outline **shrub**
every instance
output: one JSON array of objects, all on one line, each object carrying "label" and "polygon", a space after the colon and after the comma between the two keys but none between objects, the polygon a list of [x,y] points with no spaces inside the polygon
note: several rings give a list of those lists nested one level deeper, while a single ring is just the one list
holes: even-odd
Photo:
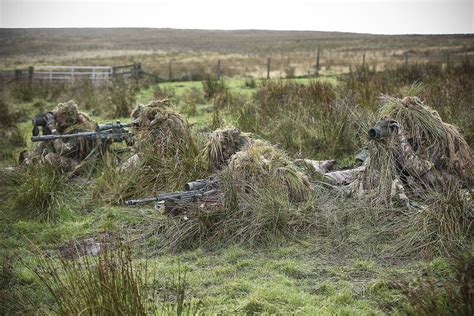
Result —
[{"label": "shrub", "polygon": [[7,100],[6,95],[3,95],[0,99],[0,113],[2,113],[0,116],[0,160],[12,159],[16,158],[15,152],[16,154],[15,148],[27,145],[20,130],[16,125],[18,117],[18,113],[13,111],[11,104]]},{"label": "shrub", "polygon": [[308,158],[337,158],[351,153],[360,146],[358,131],[359,122],[355,122],[350,112],[350,103],[345,100],[337,100],[334,88],[329,84],[316,81],[311,82],[307,85],[280,81],[275,82],[270,81],[261,83],[254,96],[253,102],[246,102],[237,106],[231,105],[231,110],[237,117],[236,123],[241,130],[253,132],[270,141],[280,145],[294,156]]},{"label": "shrub", "polygon": [[398,282],[401,290],[408,302],[404,307],[403,312],[409,315],[472,315],[474,312],[474,294],[473,290],[474,262],[474,257],[472,253],[466,253],[456,260],[455,266],[456,270],[455,278],[452,279],[448,277],[443,280],[438,279],[431,271],[411,282]]},{"label": "shrub", "polygon": [[[186,275],[187,269],[178,262],[176,272],[169,275],[155,275],[149,270],[147,262],[134,259],[132,253],[132,245],[128,242],[123,240],[117,235],[113,235],[108,241],[100,240],[100,249],[97,256],[91,256],[87,255],[78,259],[55,258],[37,250],[35,265],[28,266],[33,272],[51,296],[51,300],[54,304],[53,311],[60,314],[74,315],[86,312],[91,315],[150,315],[154,314],[177,315],[195,315],[201,311],[202,305],[198,302],[186,300],[188,284]],[[165,290],[169,291],[169,296],[173,299],[162,303],[158,301],[159,294]],[[167,289],[158,289],[154,286],[164,279],[167,284]]]},{"label": "shrub", "polygon": [[184,113],[185,113],[192,116],[196,115],[197,109],[197,105],[200,104],[204,103],[204,100],[202,94],[198,89],[194,88],[190,90],[186,91],[183,95],[181,100],[184,104],[182,108]]},{"label": "shrub", "polygon": [[221,80],[215,80],[208,77],[206,80],[202,81],[203,89],[204,93],[204,97],[207,101],[219,95],[223,96],[224,95],[228,94],[229,90],[228,86],[226,85],[225,81]]},{"label": "shrub", "polygon": [[255,79],[253,78],[246,78],[244,83],[244,87],[251,89],[253,89],[257,87],[257,83]]},{"label": "shrub", "polygon": [[135,102],[135,87],[130,85],[126,83],[122,80],[116,80],[108,85],[108,102],[113,108],[112,117],[117,118],[124,117],[128,117],[130,113],[132,107]]},{"label": "shrub", "polygon": [[43,254],[38,255],[37,266],[33,271],[44,285],[52,297],[55,305],[55,311],[62,314],[80,314],[86,311],[90,314],[117,315],[148,315],[155,307],[148,302],[149,296],[145,285],[147,274],[145,267],[138,265],[133,261],[130,246],[124,243],[117,242],[109,245],[107,249],[100,251],[97,257],[86,256],[79,260],[62,259],[56,260]]},{"label": "shrub", "polygon": [[442,192],[428,192],[423,200],[424,205],[421,209],[410,212],[398,218],[396,225],[399,235],[396,241],[396,252],[424,257],[431,257],[437,255],[448,256],[452,256],[468,247],[471,230],[472,220],[472,210],[474,207],[470,194],[466,192],[456,185],[445,183],[445,187]]},{"label": "shrub", "polygon": [[128,170],[124,170],[111,155],[105,155],[102,162],[97,165],[96,175],[91,186],[90,195],[92,201],[111,205],[122,204],[124,200],[131,198],[137,194],[143,194],[143,186],[141,190],[137,190],[140,185],[141,177],[139,168],[129,168]]},{"label": "shrub", "polygon": [[161,99],[172,99],[176,97],[174,90],[170,88],[164,87],[158,84],[154,87],[153,91],[153,95],[154,99],[160,100]]},{"label": "shrub", "polygon": [[16,181],[17,185],[9,202],[11,215],[17,218],[34,218],[43,221],[55,221],[61,218],[66,210],[65,202],[72,196],[68,195],[72,187],[67,181],[67,177],[60,170],[48,165],[31,165],[21,171],[17,176],[19,177]]},{"label": "shrub", "polygon": [[52,82],[45,80],[47,81],[21,81],[15,82],[11,90],[12,97],[19,101],[26,102],[30,102],[36,98],[51,101],[57,100],[69,87],[69,83],[65,82],[58,82],[56,81]]}]

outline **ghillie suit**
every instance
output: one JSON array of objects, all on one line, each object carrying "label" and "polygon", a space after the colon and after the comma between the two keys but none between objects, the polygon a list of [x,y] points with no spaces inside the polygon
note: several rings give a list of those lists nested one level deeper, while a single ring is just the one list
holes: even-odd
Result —
[{"label": "ghillie suit", "polygon": [[437,169],[446,171],[451,175],[459,177],[466,184],[471,186],[474,182],[474,167],[473,154],[470,147],[465,140],[456,127],[450,124],[443,122],[437,111],[427,106],[417,97],[406,97],[401,100],[393,98],[385,97],[386,105],[381,109],[380,116],[391,117],[398,121],[403,126],[408,142],[410,142],[418,157],[433,162]]},{"label": "ghillie suit", "polygon": [[273,243],[281,238],[299,238],[303,233],[312,229],[315,222],[311,215],[314,211],[314,203],[311,185],[308,180],[281,151],[266,143],[259,141],[254,141],[231,157],[228,166],[218,173],[218,182],[216,194],[201,197],[190,203],[181,206],[180,214],[186,214],[177,218],[172,218],[163,222],[151,231],[160,242],[173,248],[186,247],[194,247],[211,242],[217,242],[226,244],[237,243],[262,244]]},{"label": "ghillie suit", "polygon": [[[121,167],[122,170],[130,170],[140,166],[144,176],[152,187],[152,191],[158,192],[164,189],[170,189],[171,182],[176,182],[171,187],[177,189],[181,184],[175,180],[184,172],[194,169],[194,159],[198,154],[197,144],[184,118],[170,107],[171,103],[167,98],[163,100],[155,100],[146,105],[139,105],[132,111],[131,116],[134,121],[137,125],[132,129],[135,139],[135,154],[128,159]],[[194,176],[190,174],[187,179]]]},{"label": "ghillie suit", "polygon": [[248,134],[243,133],[237,128],[233,128],[228,128],[218,129],[209,134],[205,148],[205,152],[208,162],[208,166],[210,170],[220,170],[226,166],[233,155],[237,152],[241,150],[251,142]]},{"label": "ghillie suit", "polygon": [[134,132],[138,142],[152,142],[158,151],[165,151],[170,147],[176,147],[177,144],[182,143],[195,147],[194,141],[192,141],[191,133],[185,120],[177,113],[170,108],[170,102],[167,98],[163,100],[155,100],[144,106],[139,104],[132,112],[131,117],[137,125]]},{"label": "ghillie suit", "polygon": [[455,127],[442,121],[437,112],[422,103],[418,97],[408,97],[400,99],[385,97],[385,104],[378,114],[381,118],[374,127],[369,130],[369,158],[366,165],[366,169],[358,180],[351,184],[352,188],[359,193],[374,193],[378,202],[391,203],[394,198],[408,204],[408,196],[422,195],[427,190],[441,190],[451,182],[460,182],[467,186],[472,185],[473,175],[473,157],[469,146]]},{"label": "ghillie suit", "polygon": [[[97,146],[97,141],[90,139],[77,138],[68,140],[59,139],[38,143],[32,150],[30,154],[22,153],[21,164],[27,164],[40,162],[58,166],[65,171],[70,171],[77,167],[91,152]],[[80,112],[76,103],[72,100],[65,103],[61,103],[51,112],[46,113],[48,117],[45,128],[50,134],[71,134],[95,129],[96,124],[89,118],[87,114]]]},{"label": "ghillie suit", "polygon": [[[255,141],[244,148],[244,150],[238,152],[232,156],[227,167],[222,173],[222,177],[226,179],[227,189],[232,188],[229,192],[238,196],[243,196],[250,193],[265,190],[274,190],[286,197],[290,202],[299,202],[307,200],[312,189],[308,179],[298,169],[283,153],[272,146],[262,141]],[[227,199],[233,199],[228,194]]]}]

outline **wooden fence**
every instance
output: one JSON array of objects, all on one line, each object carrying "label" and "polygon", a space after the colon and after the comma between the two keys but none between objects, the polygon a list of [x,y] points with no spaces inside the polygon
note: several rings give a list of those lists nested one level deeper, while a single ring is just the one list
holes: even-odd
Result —
[{"label": "wooden fence", "polygon": [[0,72],[0,80],[4,81],[23,80],[90,80],[94,81],[101,80],[109,80],[117,77],[125,79],[136,78],[142,74],[142,68],[140,63],[135,63],[130,65],[116,66],[31,66],[26,69],[17,69],[10,71],[4,71]]},{"label": "wooden fence", "polygon": [[357,52],[351,55],[343,54],[332,54],[318,48],[314,54],[314,58],[301,58],[297,53],[294,60],[290,55],[284,57],[278,56],[269,57],[259,56],[248,56],[247,60],[240,61],[234,64],[219,60],[204,63],[200,62],[195,63],[176,60],[157,60],[155,64],[150,67],[155,73],[150,73],[143,71],[141,63],[119,66],[32,66],[26,69],[18,69],[7,71],[0,71],[0,82],[11,82],[17,80],[90,80],[97,82],[109,80],[115,77],[127,79],[143,76],[149,76],[155,80],[168,81],[189,81],[202,80],[210,76],[217,79],[236,76],[262,78],[291,78],[297,76],[318,76],[321,72],[326,73],[335,69],[341,73],[349,72],[357,66],[366,66],[379,71],[395,66],[414,64],[433,63],[440,64],[447,68],[453,65],[463,63],[474,63],[474,46],[462,50],[438,52],[434,54],[388,53],[372,52]]}]

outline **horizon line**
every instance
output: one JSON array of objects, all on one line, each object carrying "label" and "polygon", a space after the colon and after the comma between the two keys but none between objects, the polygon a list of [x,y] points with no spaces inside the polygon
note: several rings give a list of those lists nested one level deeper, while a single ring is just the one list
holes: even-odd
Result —
[{"label": "horizon line", "polygon": [[466,33],[389,33],[364,33],[360,32],[338,31],[305,30],[289,29],[262,29],[258,28],[240,29],[220,29],[208,28],[210,29],[202,28],[183,28],[161,27],[128,26],[127,27],[115,26],[108,26],[104,27],[98,26],[85,27],[65,26],[56,27],[52,26],[53,27],[0,27],[0,30],[17,30],[21,29],[26,30],[34,30],[45,29],[49,30],[62,29],[141,29],[164,30],[198,31],[220,31],[224,32],[228,31],[231,32],[246,31],[281,32],[308,32],[331,33],[353,34],[358,35],[388,36],[457,36],[461,35],[468,36],[474,36],[474,32]]}]

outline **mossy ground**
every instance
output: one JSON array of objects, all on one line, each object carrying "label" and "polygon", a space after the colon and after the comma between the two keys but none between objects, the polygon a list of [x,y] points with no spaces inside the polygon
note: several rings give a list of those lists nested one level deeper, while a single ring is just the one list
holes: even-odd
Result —
[{"label": "mossy ground", "polygon": [[[150,257],[144,252],[138,254],[139,261],[146,260],[154,287],[160,290],[160,300],[173,302],[173,293],[167,290],[168,275],[176,273],[179,265],[187,267],[188,288],[185,299],[202,302],[203,310],[212,313],[254,312],[277,313],[330,314],[360,315],[393,313],[401,309],[406,302],[395,284],[399,279],[411,279],[423,269],[433,271],[441,277],[450,277],[453,272],[449,262],[441,257],[428,261],[403,260],[399,261],[386,261],[382,259],[366,259],[362,256],[340,253],[335,249],[324,249],[317,245],[321,241],[317,240],[260,248],[237,245],[216,249],[203,248],[175,253],[163,253]],[[67,219],[55,224],[39,223],[33,220],[16,222],[13,226],[2,227],[2,256],[14,249],[20,256],[23,262],[32,262],[34,256],[30,251],[30,242],[46,249],[53,249],[57,245],[72,239],[93,235],[99,232],[112,230],[118,227],[131,226],[138,223],[143,212],[155,212],[155,210],[128,210],[120,208],[100,208],[85,216],[74,215]],[[44,304],[40,286],[30,270],[22,264],[15,267],[20,284],[28,284],[27,294]]]}]

